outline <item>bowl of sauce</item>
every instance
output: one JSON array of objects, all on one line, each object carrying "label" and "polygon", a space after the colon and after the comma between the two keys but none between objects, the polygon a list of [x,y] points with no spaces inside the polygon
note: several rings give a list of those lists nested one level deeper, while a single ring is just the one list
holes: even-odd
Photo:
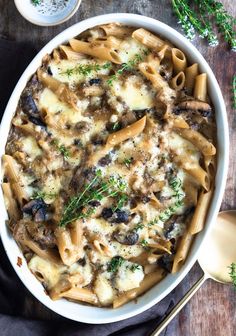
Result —
[{"label": "bowl of sauce", "polygon": [[80,6],[81,0],[22,0],[15,0],[15,4],[18,10],[23,17],[30,22],[37,25],[44,26],[52,26],[60,24],[66,21],[73,16]]}]

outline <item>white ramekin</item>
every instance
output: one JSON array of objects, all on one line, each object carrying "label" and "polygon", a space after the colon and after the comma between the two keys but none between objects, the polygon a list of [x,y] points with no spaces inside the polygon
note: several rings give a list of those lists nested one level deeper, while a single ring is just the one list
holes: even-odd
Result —
[{"label": "white ramekin", "polygon": [[70,3],[68,5],[63,11],[56,13],[53,15],[48,15],[47,13],[43,14],[37,12],[37,7],[32,4],[31,0],[14,0],[16,8],[23,17],[30,22],[36,25],[43,26],[53,26],[58,25],[68,20],[75,14],[79,7],[81,3],[81,0],[74,0]]},{"label": "white ramekin", "polygon": [[[1,236],[5,250],[12,265],[21,280],[31,293],[46,306],[55,312],[67,318],[77,321],[89,323],[108,323],[125,319],[140,313],[157,303],[173,290],[189,271],[197,259],[198,252],[203,242],[215,221],[222,199],[226,181],[228,164],[229,144],[227,117],[224,101],[217,81],[211,69],[203,57],[198,51],[187,39],[170,27],[163,23],[147,17],[133,14],[119,13],[117,14],[110,14],[94,17],[78,23],[67,29],[58,35],[47,44],[36,56],[24,72],[17,84],[10,98],[3,117],[0,132],[0,154],[3,155],[12,118],[15,112],[20,95],[30,77],[40,65],[43,57],[46,53],[51,53],[54,48],[87,29],[94,26],[111,22],[118,22],[137,27],[143,27],[169,40],[175,45],[184,51],[190,61],[199,63],[201,72],[206,72],[208,76],[208,87],[209,93],[215,108],[217,127],[217,137],[218,163],[215,184],[215,190],[207,218],[205,228],[201,233],[197,235],[187,260],[181,270],[176,274],[170,274],[164,279],[145,294],[138,298],[137,302],[133,301],[117,309],[93,307],[67,301],[63,299],[58,301],[53,301],[46,295],[43,287],[30,272],[21,252],[9,231],[5,223],[7,215],[1,191],[0,196],[1,217],[0,222]],[[21,267],[17,266],[17,257],[19,256],[23,259],[23,263]]]}]

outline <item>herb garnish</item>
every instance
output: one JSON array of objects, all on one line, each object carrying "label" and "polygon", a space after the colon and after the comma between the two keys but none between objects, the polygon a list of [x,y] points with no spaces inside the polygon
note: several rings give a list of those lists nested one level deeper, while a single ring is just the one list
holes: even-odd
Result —
[{"label": "herb garnish", "polygon": [[56,148],[64,157],[64,158],[68,159],[71,155],[69,150],[63,145],[59,145],[59,141],[56,139],[55,139],[51,141],[51,144],[56,146]]},{"label": "herb garnish", "polygon": [[236,109],[236,75],[234,75],[233,78],[232,86],[233,100],[233,108]]},{"label": "herb garnish", "polygon": [[161,222],[165,223],[182,205],[183,207],[184,201],[183,203],[184,194],[181,193],[182,182],[181,181],[178,177],[172,177],[174,178],[170,179],[169,184],[172,189],[175,193],[173,196],[177,199],[174,205],[169,206],[169,207],[159,214],[159,216],[158,216],[148,223],[148,226],[152,226],[156,224],[161,221]]},{"label": "herb garnish", "polygon": [[230,271],[229,270],[229,274],[232,280],[232,282],[236,290],[236,263],[232,263],[229,267]]},{"label": "herb garnish", "polygon": [[90,75],[92,72],[97,72],[103,69],[110,69],[112,65],[110,64],[112,63],[108,62],[102,65],[98,64],[80,64],[75,67],[66,69],[66,70],[60,73],[62,75],[67,75],[69,78],[71,75],[75,75],[77,74],[81,75],[86,76]]},{"label": "herb garnish", "polygon": [[124,263],[125,259],[120,256],[116,256],[112,258],[108,265],[108,272],[116,272],[120,266]]},{"label": "herb garnish", "polygon": [[123,63],[121,66],[114,75],[110,76],[111,77],[107,80],[107,84],[111,86],[113,85],[113,81],[118,79],[119,75],[121,75],[124,71],[128,71],[133,70],[134,67],[140,62],[144,59],[144,56],[147,56],[149,52],[147,49],[145,49],[141,51],[141,54],[135,54],[134,58],[133,58],[126,63]]},{"label": "herb garnish", "polygon": [[195,7],[190,7],[189,0],[172,0],[172,4],[173,10],[178,18],[181,25],[187,38],[191,40],[195,37],[195,31],[198,32],[200,37],[206,38],[211,46],[215,46],[218,44],[218,40],[213,28],[214,22],[223,36],[225,40],[233,51],[236,51],[236,45],[235,32],[233,28],[236,21],[232,16],[228,14],[224,8],[222,3],[214,0],[195,0]]},{"label": "herb garnish", "polygon": [[31,0],[32,4],[35,6],[39,5],[41,2],[41,0]]},{"label": "herb garnish", "polygon": [[140,243],[143,247],[147,247],[148,245],[148,244],[147,240],[144,239],[140,241]]},{"label": "herb garnish", "polygon": [[130,158],[125,158],[123,161],[123,162],[128,169],[133,161],[133,158],[132,157]]},{"label": "herb garnish", "polygon": [[128,197],[127,195],[123,193],[119,193],[116,198],[117,199],[117,203],[115,207],[112,208],[113,212],[114,212],[119,209],[119,210],[124,207],[125,203],[128,201]]},{"label": "herb garnish", "polygon": [[145,226],[144,224],[140,223],[138,224],[134,227],[133,231],[138,232],[138,231],[143,229]]},{"label": "herb garnish", "polygon": [[115,197],[119,194],[124,191],[126,187],[126,183],[120,177],[116,177],[112,176],[107,180],[103,180],[101,177],[101,170],[97,170],[95,176],[90,183],[86,185],[83,191],[79,194],[71,198],[64,210],[62,217],[60,221],[59,226],[65,226],[69,223],[78,219],[84,218],[85,219],[90,217],[94,213],[95,209],[92,205],[92,201],[100,201],[106,197]]},{"label": "herb garnish", "polygon": [[135,270],[140,270],[141,268],[141,266],[137,264],[133,264],[132,266],[131,264],[130,270],[133,272],[137,271]]},{"label": "herb garnish", "polygon": [[120,128],[121,130],[121,124],[118,120],[117,123],[116,121],[112,127],[112,130],[115,131],[119,130]]}]

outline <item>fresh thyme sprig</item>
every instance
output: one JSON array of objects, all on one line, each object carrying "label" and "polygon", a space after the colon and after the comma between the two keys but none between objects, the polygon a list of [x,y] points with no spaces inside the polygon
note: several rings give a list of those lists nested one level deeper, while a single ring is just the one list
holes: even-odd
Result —
[{"label": "fresh thyme sprig", "polygon": [[230,267],[229,265],[230,272],[229,270],[229,274],[232,280],[232,282],[236,290],[236,263],[231,263]]},{"label": "fresh thyme sprig", "polygon": [[176,200],[174,204],[170,206],[162,212],[158,216],[148,223],[148,226],[152,226],[161,222],[165,223],[172,215],[176,213],[176,212],[184,203],[183,201],[184,195],[181,191],[182,184],[181,180],[177,177],[172,177],[174,178],[170,179],[169,184],[172,189],[174,192],[174,196]]},{"label": "fresh thyme sprig", "polygon": [[86,76],[90,75],[92,72],[97,72],[104,69],[110,69],[112,65],[110,62],[108,62],[102,65],[94,63],[88,64],[79,64],[75,67],[66,69],[65,71],[59,73],[62,75],[66,75],[69,77],[72,75],[77,75],[77,74],[81,75]]},{"label": "fresh thyme sprig", "polygon": [[195,1],[198,5],[201,12],[205,13],[205,15],[209,20],[209,15],[213,18],[215,18],[216,25],[218,26],[219,32],[221,32],[225,40],[229,45],[233,51],[236,51],[236,38],[235,40],[236,33],[233,28],[236,23],[236,21],[224,8],[223,4],[217,1],[213,0],[195,0]]},{"label": "fresh thyme sprig", "polygon": [[126,63],[123,63],[119,69],[118,69],[114,75],[110,76],[111,77],[107,80],[107,84],[110,86],[114,85],[113,84],[113,81],[118,79],[119,75],[120,75],[125,71],[133,70],[144,58],[144,57],[148,55],[149,51],[147,49],[143,49],[140,54],[135,54],[135,56],[130,60]]},{"label": "fresh thyme sprig", "polygon": [[236,109],[236,75],[233,76],[232,86],[233,100],[233,108]]},{"label": "fresh thyme sprig", "polygon": [[172,0],[172,4],[173,10],[176,15],[177,16],[187,38],[191,40],[195,37],[195,32],[199,33],[200,37],[206,38],[211,46],[215,46],[218,44],[218,40],[213,28],[214,22],[223,36],[225,40],[229,45],[233,51],[236,51],[236,38],[235,40],[236,33],[234,27],[236,21],[224,8],[223,3],[213,0],[195,0],[195,8],[190,8],[190,1],[186,0]]},{"label": "fresh thyme sprig", "polygon": [[172,0],[172,6],[174,11],[177,16],[187,38],[191,40],[195,37],[195,30],[199,33],[201,37],[205,37],[208,38],[210,32],[208,30],[204,23],[200,20],[196,14],[190,7],[188,3],[188,0]]},{"label": "fresh thyme sprig", "polygon": [[100,201],[106,197],[115,197],[119,194],[124,192],[126,187],[126,183],[119,177],[117,178],[112,176],[106,181],[101,178],[101,171],[97,170],[95,176],[90,183],[86,185],[83,191],[79,194],[71,198],[64,210],[62,217],[60,221],[59,226],[65,226],[70,223],[78,219],[91,217],[95,210],[91,203],[93,201]]}]

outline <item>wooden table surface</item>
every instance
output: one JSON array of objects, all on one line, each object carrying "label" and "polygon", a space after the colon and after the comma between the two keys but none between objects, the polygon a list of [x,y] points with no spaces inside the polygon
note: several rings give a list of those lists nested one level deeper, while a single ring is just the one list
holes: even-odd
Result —
[{"label": "wooden table surface", "polygon": [[[71,25],[84,19],[97,15],[116,12],[133,13],[140,14],[155,18],[168,24],[179,31],[180,29],[175,16],[173,16],[169,0],[102,0],[98,1],[90,0],[83,0],[80,8],[73,18],[61,25],[54,27],[38,27],[31,24],[24,20],[17,11],[12,0],[0,0],[0,37],[18,41],[25,41],[29,42],[39,49],[53,37],[60,32]],[[222,285],[208,280],[198,292],[162,334],[166,336],[236,336],[236,293],[231,286]],[[193,43],[207,60],[214,72],[222,90],[227,109],[230,133],[230,161],[228,178],[226,190],[222,205],[222,209],[232,209],[236,207],[236,111],[231,108],[232,103],[231,84],[233,74],[236,74],[236,57],[235,53],[229,51],[226,45],[222,43],[217,47],[213,48],[208,46],[204,40],[200,39],[195,39]],[[169,296],[175,297],[176,301],[183,296],[186,291],[190,288],[201,275],[200,267],[196,264],[188,275]],[[232,15],[236,16],[236,0],[222,0],[223,4]]]}]

